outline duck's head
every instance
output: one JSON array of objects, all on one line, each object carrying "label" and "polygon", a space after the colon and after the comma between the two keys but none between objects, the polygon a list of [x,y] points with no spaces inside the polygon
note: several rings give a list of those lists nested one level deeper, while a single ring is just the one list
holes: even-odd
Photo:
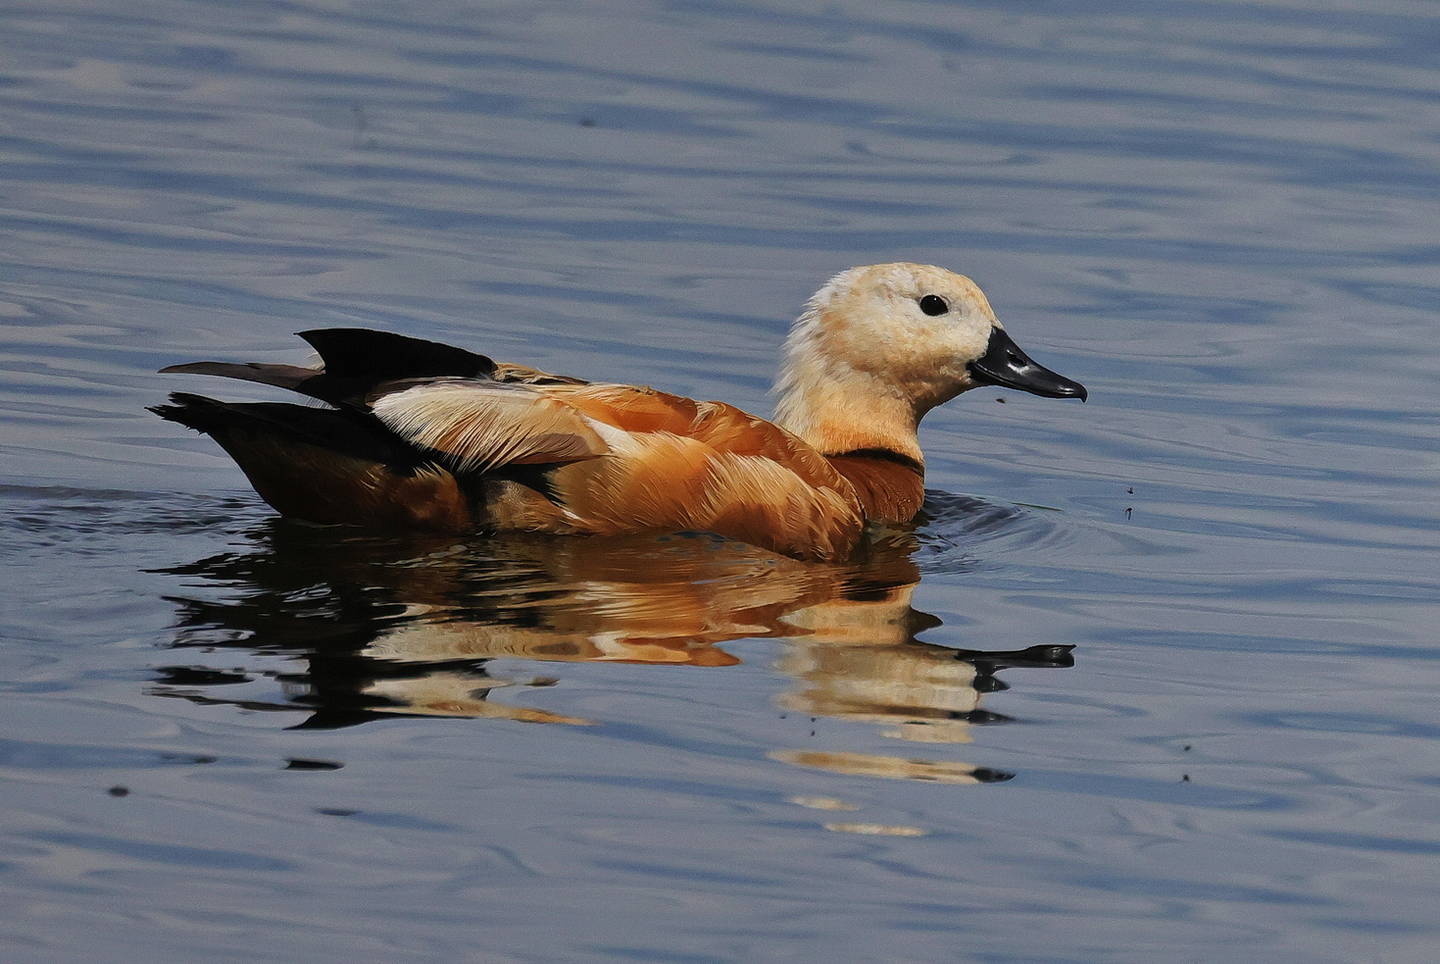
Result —
[{"label": "duck's head", "polygon": [[1086,399],[1085,387],[1035,363],[1005,332],[980,288],[968,278],[931,265],[893,263],[852,268],[833,277],[810,299],[790,334],[778,391],[777,421],[827,454],[866,448],[886,448],[920,460],[915,430],[926,411],[970,389],[987,385],[1012,388],[1047,397]]}]

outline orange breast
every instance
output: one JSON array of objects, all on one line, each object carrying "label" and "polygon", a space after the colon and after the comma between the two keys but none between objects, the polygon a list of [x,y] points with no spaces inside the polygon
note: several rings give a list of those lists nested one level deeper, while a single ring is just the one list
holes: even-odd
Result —
[{"label": "orange breast", "polygon": [[827,461],[852,484],[869,520],[886,523],[907,523],[916,515],[924,501],[923,471],[914,466],[882,458],[857,455],[831,456]]}]

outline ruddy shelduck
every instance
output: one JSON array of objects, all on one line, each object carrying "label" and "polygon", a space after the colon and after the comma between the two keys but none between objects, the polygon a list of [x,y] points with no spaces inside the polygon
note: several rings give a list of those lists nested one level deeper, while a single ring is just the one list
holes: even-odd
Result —
[{"label": "ruddy shelduck", "polygon": [[179,392],[152,412],[212,436],[234,458],[262,498],[284,515],[312,522],[454,531],[524,531],[574,535],[703,530],[800,558],[839,559],[854,550],[867,523],[908,523],[923,504],[924,461],[916,432],[928,410],[978,385],[999,385],[1047,397],[1086,397],[1086,388],[1035,363],[1009,338],[979,287],[966,277],[929,265],[895,263],[852,268],[833,277],[809,300],[787,339],[774,421],[766,421],[722,402],[703,402],[638,386],[597,383],[505,363],[447,345],[366,329],[324,329],[300,333],[321,356],[316,367],[205,362],[168,367],[163,372],[221,375],[282,387],[324,402],[325,408],[279,403],[229,403]]}]

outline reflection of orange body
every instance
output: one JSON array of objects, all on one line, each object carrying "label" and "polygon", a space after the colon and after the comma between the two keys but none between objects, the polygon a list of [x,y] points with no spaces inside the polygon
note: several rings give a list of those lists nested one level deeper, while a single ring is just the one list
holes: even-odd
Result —
[{"label": "reflection of orange body", "polygon": [[[532,672],[492,675],[494,660],[618,662],[724,668],[740,661],[717,644],[744,637],[787,640],[777,665],[796,682],[781,703],[805,714],[886,724],[885,735],[926,743],[967,743],[970,718],[979,710],[981,668],[950,649],[918,641],[915,634],[940,623],[909,605],[920,575],[912,558],[914,536],[896,530],[869,541],[864,557],[845,564],[805,563],[709,535],[606,538],[498,537],[462,544],[449,539],[352,539],[336,545],[335,533],[279,524],[269,533],[273,546],[258,552],[227,554],[180,570],[237,590],[231,604],[182,603],[182,644],[203,641],[211,630],[246,633],[245,646],[306,652],[311,666],[308,684],[288,675],[292,698],[322,714],[337,707],[381,713],[499,718],[584,725],[586,720],[491,699],[499,688],[554,683]],[[972,771],[963,764],[849,754],[783,751],[776,759],[845,772],[956,782]],[[335,643],[317,637],[317,630],[333,634]]]},{"label": "reflection of orange body", "polygon": [[[544,572],[531,591],[508,586],[498,597],[486,589],[464,593],[459,607],[455,584],[443,585],[442,570],[464,578],[463,555],[449,565],[397,569],[412,618],[376,638],[365,650],[380,659],[430,662],[466,658],[521,658],[551,661],[614,661],[726,667],[739,661],[714,644],[737,638],[806,637],[841,640],[848,633],[896,635],[909,620],[909,597],[919,574],[906,552],[892,549],[865,562],[846,565],[805,564],[746,545],[703,535],[651,538],[514,540],[505,544],[524,556],[521,571]],[[480,607],[492,599],[508,617],[487,621]]]}]

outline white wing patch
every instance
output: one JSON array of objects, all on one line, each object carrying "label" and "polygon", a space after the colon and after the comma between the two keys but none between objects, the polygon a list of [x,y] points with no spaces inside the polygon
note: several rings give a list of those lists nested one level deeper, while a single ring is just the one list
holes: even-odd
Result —
[{"label": "white wing patch", "polygon": [[456,469],[461,472],[483,471],[504,465],[578,461],[604,454],[610,449],[585,417],[567,405],[528,386],[467,379],[431,381],[375,398],[371,403],[372,411],[388,429],[413,444],[445,453],[457,459]]}]

